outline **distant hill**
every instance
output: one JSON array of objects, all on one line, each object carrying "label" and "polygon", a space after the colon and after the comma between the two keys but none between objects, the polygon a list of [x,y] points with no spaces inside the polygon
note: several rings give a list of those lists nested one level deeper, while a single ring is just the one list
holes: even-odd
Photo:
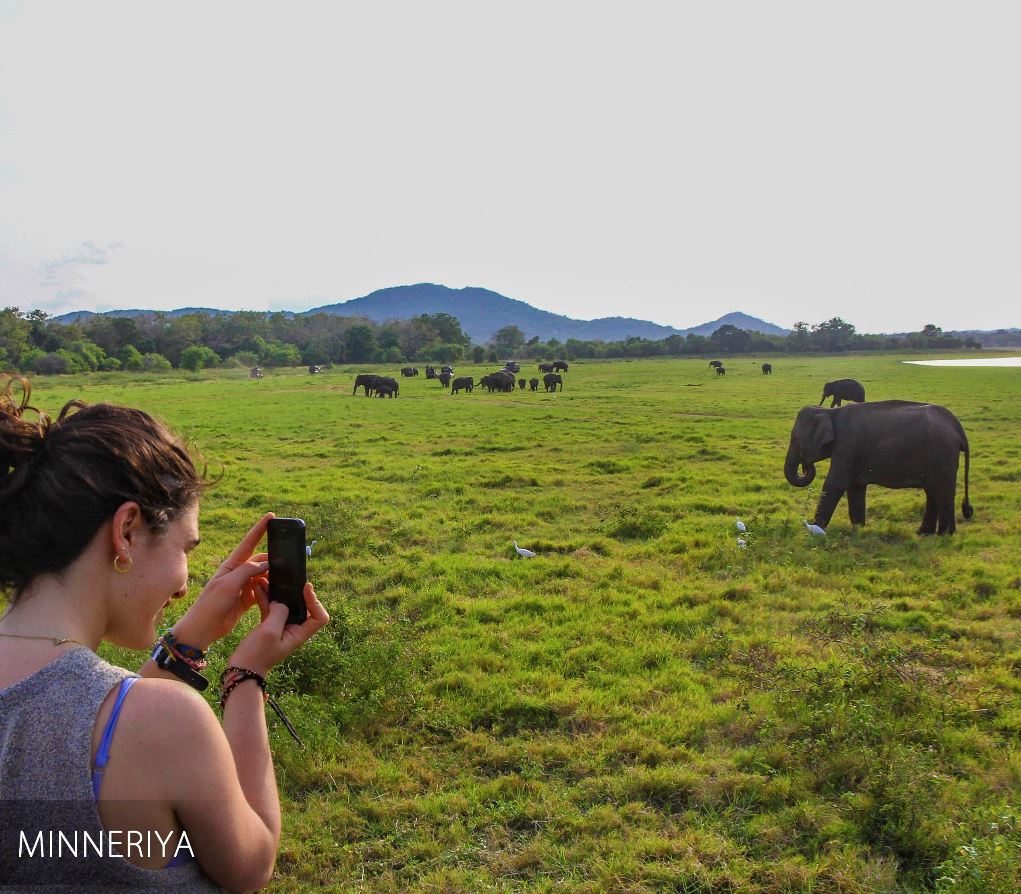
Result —
[{"label": "distant hill", "polygon": [[[72,311],[52,318],[55,322],[63,324],[79,322],[84,322],[95,316],[125,317],[134,318],[153,315],[156,311],[143,309],[125,309],[121,310],[113,310],[100,313],[87,310]],[[227,315],[234,313],[234,311],[214,308],[188,307],[164,312],[167,317],[175,318],[186,315],[199,313],[212,316]]]},{"label": "distant hill", "polygon": [[472,287],[453,289],[440,285],[423,283],[382,289],[359,298],[312,309],[306,313],[322,312],[366,317],[377,322],[398,318],[407,318],[426,313],[448,313],[458,318],[463,328],[477,342],[486,342],[499,329],[508,325],[517,325],[527,337],[538,336],[545,340],[556,338],[561,341],[568,339],[614,341],[635,337],[658,340],[673,335],[685,335],[690,331],[708,334],[728,322],[749,329],[767,333],[784,334],[788,331],[741,313],[731,314],[691,330],[680,329],[628,317],[610,317],[584,321],[538,309],[526,303],[483,288]]},{"label": "distant hill", "polygon": [[[742,313],[731,313],[714,321],[689,329],[678,329],[648,321],[624,317],[610,317],[591,320],[579,320],[536,308],[523,301],[507,297],[487,289],[475,287],[452,289],[442,285],[423,283],[381,289],[364,296],[339,303],[316,307],[297,315],[320,313],[363,317],[378,322],[394,319],[406,319],[422,314],[447,313],[459,319],[463,328],[476,343],[485,343],[497,331],[507,325],[517,325],[528,339],[536,335],[545,340],[555,338],[561,341],[568,339],[614,341],[635,337],[657,340],[673,335],[683,336],[691,332],[706,336],[725,324],[769,334],[787,334],[787,330]],[[83,322],[98,314],[92,311],[80,310],[53,317],[59,323]],[[209,308],[183,308],[166,312],[170,318],[192,313],[229,314],[233,311]],[[106,316],[136,317],[152,314],[150,310],[132,309],[107,311]]]}]

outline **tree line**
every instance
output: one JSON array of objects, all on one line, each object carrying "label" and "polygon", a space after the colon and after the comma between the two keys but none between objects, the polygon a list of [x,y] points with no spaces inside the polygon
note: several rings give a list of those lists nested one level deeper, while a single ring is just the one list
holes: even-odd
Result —
[{"label": "tree line", "polygon": [[660,340],[633,337],[615,342],[529,338],[515,325],[502,327],[486,344],[474,344],[455,317],[441,312],[379,323],[363,318],[320,313],[306,316],[248,311],[214,315],[198,313],[175,316],[160,312],[133,317],[95,315],[81,322],[59,323],[40,310],[22,312],[16,307],[0,308],[0,369],[51,374],[104,370],[157,371],[179,368],[194,370],[221,366],[270,367],[327,364],[429,362],[499,362],[510,358],[538,360],[739,354],[831,352],[871,350],[980,348],[979,340],[945,333],[931,323],[918,332],[900,336],[862,334],[839,317],[814,325],[798,322],[789,335],[768,335],[724,325],[708,336],[676,334]]}]

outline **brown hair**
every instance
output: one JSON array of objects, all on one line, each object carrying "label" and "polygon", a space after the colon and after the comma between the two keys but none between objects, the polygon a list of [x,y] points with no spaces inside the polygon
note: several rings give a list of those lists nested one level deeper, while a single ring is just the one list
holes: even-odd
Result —
[{"label": "brown hair", "polygon": [[[11,378],[0,390],[0,589],[16,599],[36,575],[62,571],[83,552],[99,528],[126,501],[138,502],[145,521],[156,531],[166,527],[203,492],[206,482],[195,465],[184,442],[154,418],[140,410],[102,403],[89,406],[78,399],[67,402],[54,422],[29,404],[31,388],[24,378]],[[17,384],[21,390],[20,401],[15,395]],[[24,418],[30,413],[35,415],[35,421]]]}]

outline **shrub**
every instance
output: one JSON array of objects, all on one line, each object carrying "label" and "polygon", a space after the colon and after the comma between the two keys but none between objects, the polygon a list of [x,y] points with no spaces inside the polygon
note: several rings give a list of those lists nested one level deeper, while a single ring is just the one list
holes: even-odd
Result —
[{"label": "shrub", "polygon": [[192,345],[182,351],[180,363],[181,367],[193,371],[218,366],[221,358],[211,349],[203,345]]},{"label": "shrub", "polygon": [[117,354],[123,369],[130,371],[140,371],[144,369],[144,363],[142,354],[132,345],[127,345]]},{"label": "shrub", "polygon": [[152,352],[143,355],[143,366],[146,371],[155,372],[162,372],[171,370],[172,366],[169,360],[161,354]]}]

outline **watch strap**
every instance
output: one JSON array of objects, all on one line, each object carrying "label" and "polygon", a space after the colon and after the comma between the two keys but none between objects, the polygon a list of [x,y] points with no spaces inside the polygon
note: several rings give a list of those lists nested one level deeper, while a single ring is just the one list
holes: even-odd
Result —
[{"label": "watch strap", "polygon": [[157,666],[166,671],[173,674],[192,687],[200,691],[205,690],[210,683],[207,679],[173,654],[162,642],[158,642],[154,648],[151,656]]}]

